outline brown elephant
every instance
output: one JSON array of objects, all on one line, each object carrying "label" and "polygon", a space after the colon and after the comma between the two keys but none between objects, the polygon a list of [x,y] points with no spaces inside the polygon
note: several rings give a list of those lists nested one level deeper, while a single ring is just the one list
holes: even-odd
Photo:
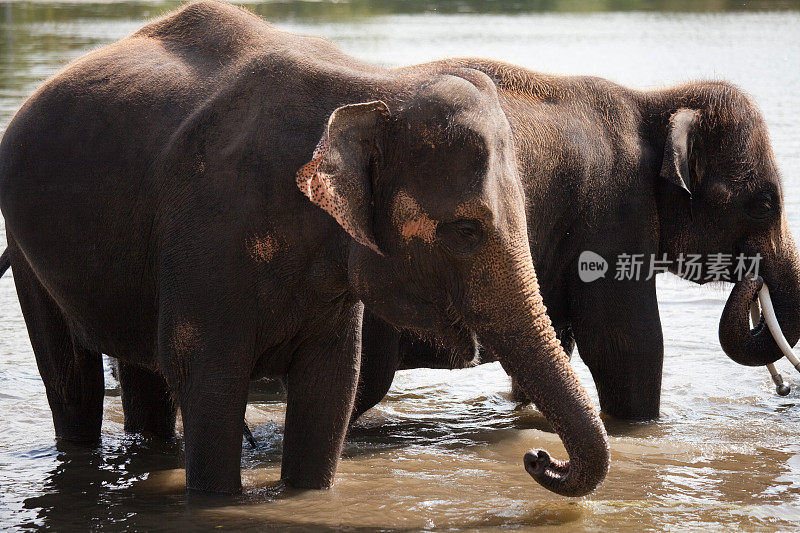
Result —
[{"label": "brown elephant", "polygon": [[454,345],[472,346],[477,335],[531,396],[562,438],[571,460],[554,461],[543,451],[527,453],[524,466],[539,483],[558,494],[577,496],[591,492],[607,475],[609,452],[605,430],[556,337],[541,299],[528,243],[523,187],[518,174],[511,129],[491,79],[475,69],[457,67],[403,74],[356,61],[323,39],[281,32],[245,10],[222,3],[199,1],[146,26],[129,37],[75,61],[41,87],[18,111],[0,143],[0,206],[6,222],[9,258],[30,339],[47,393],[58,439],[94,442],[100,437],[103,395],[102,353],[118,358],[126,430],[173,435],[176,403],[183,416],[187,488],[227,493],[239,489],[242,423],[251,378],[286,375],[288,392],[281,478],[294,487],[323,488],[332,483],[353,405],[359,371],[363,301],[392,326],[435,333]]},{"label": "brown elephant", "polygon": [[[750,282],[756,269],[771,290],[781,328],[792,346],[800,337],[800,259],[786,220],[780,176],[763,119],[753,100],[731,83],[705,80],[653,91],[635,91],[596,77],[547,75],[498,61],[464,58],[411,67],[414,71],[436,72],[442,69],[470,67],[491,76],[513,132],[522,184],[525,190],[529,241],[546,308],[568,354],[576,344],[595,381],[603,411],[618,418],[646,420],[659,416],[663,352],[663,340],[652,266],[672,272],[698,283],[716,280],[736,281],[720,321],[719,334],[723,350],[737,363],[754,366],[774,362],[783,356],[763,320],[751,331],[747,311],[762,282]],[[477,363],[476,350],[464,350],[439,339],[438,345],[398,332],[367,313],[363,340],[361,384],[355,412],[356,418],[386,395],[397,368],[466,366]],[[580,279],[582,253],[591,252],[605,261],[609,269],[604,278]],[[617,276],[616,266],[627,259],[642,258],[640,276]],[[516,398],[524,400],[525,392],[515,387]],[[698,268],[687,266],[699,254]],[[491,360],[491,353],[480,356],[482,361]]]}]

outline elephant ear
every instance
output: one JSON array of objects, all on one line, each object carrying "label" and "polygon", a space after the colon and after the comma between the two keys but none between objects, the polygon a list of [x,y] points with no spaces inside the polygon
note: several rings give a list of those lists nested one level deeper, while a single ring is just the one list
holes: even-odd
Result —
[{"label": "elephant ear", "polygon": [[699,111],[683,108],[672,115],[669,122],[667,138],[665,145],[663,162],[661,170],[661,177],[686,191],[691,197],[694,185],[690,175],[690,167],[689,162],[693,139],[699,120]]},{"label": "elephant ear", "polygon": [[315,150],[311,160],[298,171],[296,178],[298,189],[314,203],[330,214],[356,241],[381,255],[373,233],[373,200],[370,171],[372,159],[378,154],[379,144],[389,120],[389,107],[381,100],[338,107],[331,115],[324,133]]}]

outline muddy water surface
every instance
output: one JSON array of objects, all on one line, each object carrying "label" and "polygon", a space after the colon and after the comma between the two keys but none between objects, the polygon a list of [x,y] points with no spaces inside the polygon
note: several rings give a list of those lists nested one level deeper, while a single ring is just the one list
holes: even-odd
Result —
[{"label": "muddy water surface", "polygon": [[[253,391],[247,417],[261,446],[256,451],[244,446],[244,495],[224,499],[184,496],[179,443],[165,444],[124,434],[117,384],[108,372],[103,443],[96,451],[54,444],[49,411],[14,291],[12,274],[0,279],[0,527],[185,529],[294,527],[298,530],[344,526],[353,528],[580,529],[800,529],[800,378],[785,362],[778,365],[796,386],[787,398],[775,396],[766,370],[738,367],[723,355],[715,335],[728,287],[700,288],[665,275],[658,282],[666,351],[661,419],[644,425],[608,420],[613,462],[607,482],[589,498],[565,499],[549,494],[533,482],[522,468],[522,454],[531,446],[542,447],[563,458],[563,447],[536,410],[517,407],[510,398],[507,379],[498,364],[460,371],[406,371],[399,373],[387,400],[365,415],[351,433],[335,486],[329,491],[289,492],[278,484],[284,406],[280,389],[266,384]],[[488,8],[477,2],[354,2],[348,3],[268,3],[249,6],[288,30],[327,35],[353,55],[388,66],[412,63],[449,55],[494,56],[550,72],[598,74],[632,86],[648,88],[698,77],[730,79],[750,91],[762,107],[784,177],[788,216],[795,233],[800,229],[800,17],[793,3],[756,3],[752,9],[725,11],[727,2],[645,2],[641,11],[599,11],[597,2],[492,2]],[[11,3],[0,3],[0,133],[25,97],[69,59],[132,32],[147,19],[173,6],[159,3]],[[573,364],[596,400],[589,373],[576,355]],[[695,12],[669,12],[688,7]]]}]

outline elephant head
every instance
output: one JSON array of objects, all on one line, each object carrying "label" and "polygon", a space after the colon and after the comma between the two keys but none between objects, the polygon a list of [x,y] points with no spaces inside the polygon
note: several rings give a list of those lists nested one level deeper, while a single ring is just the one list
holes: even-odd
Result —
[{"label": "elephant head", "polygon": [[[769,286],[780,325],[789,343],[794,345],[800,336],[800,260],[785,217],[780,174],[776,165],[764,120],[754,103],[736,87],[725,82],[693,84],[679,90],[677,95],[678,107],[667,120],[661,175],[669,191],[662,191],[659,208],[661,220],[662,245],[673,258],[680,253],[730,254],[729,279],[736,281],[720,320],[719,335],[722,346],[727,355],[740,364],[752,366],[770,364],[783,356],[763,321],[751,330],[748,318],[748,310],[761,285],[753,272],[744,277],[738,257],[748,258],[751,264],[758,264],[758,273]],[[708,280],[704,270],[694,282]]]},{"label": "elephant head", "polygon": [[310,199],[330,213],[353,238],[348,261],[349,284],[354,292],[377,316],[398,327],[420,332],[432,332],[472,354],[475,337],[500,360],[506,371],[520,383],[562,439],[570,461],[553,461],[545,451],[529,451],[525,458],[525,468],[541,485],[561,495],[577,496],[589,493],[606,477],[609,460],[608,442],[603,424],[572,369],[546,314],[528,246],[524,193],[517,172],[510,126],[499,104],[493,82],[481,72],[463,69],[419,81],[385,101],[374,101],[337,108],[331,116],[314,158],[298,175],[298,185]]}]

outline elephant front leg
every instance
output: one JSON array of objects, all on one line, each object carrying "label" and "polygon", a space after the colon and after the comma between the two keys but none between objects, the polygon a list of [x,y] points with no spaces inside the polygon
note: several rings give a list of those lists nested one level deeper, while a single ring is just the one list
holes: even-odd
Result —
[{"label": "elephant front leg", "polygon": [[590,370],[597,388],[602,411],[617,418],[632,420],[649,420],[659,417],[663,359],[663,340],[655,288],[655,280],[641,281],[622,281],[601,279],[591,283],[583,283],[576,292],[572,308],[582,310],[572,323],[579,354]]},{"label": "elephant front leg", "polygon": [[241,462],[243,423],[247,399],[248,381],[240,376],[226,374],[226,368],[218,368],[211,372],[202,372],[181,395],[181,412],[184,430],[184,444],[187,490],[222,493],[234,493],[241,490]]},{"label": "elephant front leg", "polygon": [[396,329],[365,309],[362,330],[361,368],[351,423],[356,421],[362,414],[376,405],[382,400],[389,390],[400,363],[399,349],[400,335]]},{"label": "elephant front leg", "polygon": [[[182,418],[187,490],[218,493],[235,493],[241,490],[241,461],[243,424],[249,385],[249,374],[254,358],[236,325],[218,320],[214,321],[215,315],[199,319],[191,318],[193,314],[181,313],[178,319],[164,317],[160,326],[159,361],[169,387],[177,393]],[[215,317],[225,317],[221,312]]]},{"label": "elephant front leg", "polygon": [[362,304],[357,303],[347,314],[344,320],[332,332],[327,328],[318,335],[319,342],[308,344],[296,354],[289,369],[287,404],[281,477],[287,485],[298,488],[317,489],[329,488],[333,482],[353,408],[360,367]]}]

